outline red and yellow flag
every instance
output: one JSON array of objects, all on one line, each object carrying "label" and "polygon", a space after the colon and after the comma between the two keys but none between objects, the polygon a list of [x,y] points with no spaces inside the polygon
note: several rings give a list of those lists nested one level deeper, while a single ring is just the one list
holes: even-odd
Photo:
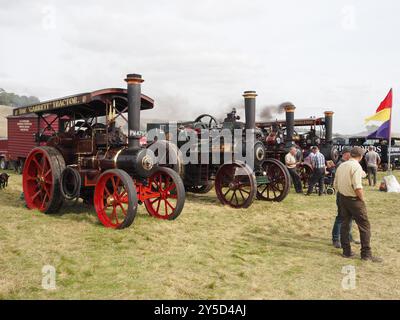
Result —
[{"label": "red and yellow flag", "polygon": [[385,99],[381,102],[374,115],[369,117],[365,119],[366,122],[373,121],[380,121],[384,122],[389,121],[391,117],[392,99],[392,90],[391,88]]},{"label": "red and yellow flag", "polygon": [[372,116],[365,119],[366,122],[373,120],[376,121],[382,121],[383,123],[377,130],[370,134],[367,138],[373,139],[377,138],[381,138],[389,140],[390,139],[391,123],[392,98],[392,89],[391,89],[386,97],[381,103],[377,109],[375,115]]}]

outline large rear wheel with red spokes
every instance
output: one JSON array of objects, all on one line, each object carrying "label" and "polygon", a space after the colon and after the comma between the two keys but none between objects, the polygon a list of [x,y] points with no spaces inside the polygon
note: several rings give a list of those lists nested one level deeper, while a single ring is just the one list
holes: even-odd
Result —
[{"label": "large rear wheel with red spokes", "polygon": [[161,219],[172,220],[176,219],[180,214],[184,206],[185,200],[185,189],[182,180],[177,172],[172,169],[165,167],[161,167],[148,180],[149,184],[147,194],[145,195],[146,199],[144,201],[145,206],[149,214],[154,217]]},{"label": "large rear wheel with red spokes", "polygon": [[38,209],[45,213],[53,213],[58,211],[62,204],[63,200],[60,190],[60,180],[61,174],[65,167],[65,161],[60,153],[57,149],[50,147],[44,146],[34,148],[29,154],[25,162],[23,173],[23,191],[27,207],[31,209]]},{"label": "large rear wheel with red spokes", "polygon": [[106,170],[99,178],[95,186],[94,203],[96,212],[101,223],[107,227],[117,229],[122,229],[130,226],[133,222],[136,215],[138,202],[136,191],[132,178],[124,171],[119,169]]},{"label": "large rear wheel with red spokes", "polygon": [[235,163],[222,165],[217,172],[215,179],[215,189],[218,198],[222,204],[235,208],[248,208],[252,203],[256,193],[256,180],[253,172],[246,164],[238,162],[233,162]]}]

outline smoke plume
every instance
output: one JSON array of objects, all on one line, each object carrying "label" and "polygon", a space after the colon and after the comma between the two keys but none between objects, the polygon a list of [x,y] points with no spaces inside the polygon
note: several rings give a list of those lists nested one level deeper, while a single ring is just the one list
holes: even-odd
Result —
[{"label": "smoke plume", "polygon": [[260,108],[261,111],[259,112],[260,120],[264,121],[268,121],[275,120],[278,115],[284,113],[285,111],[285,107],[286,103],[283,103],[279,105],[267,105],[263,107]]}]

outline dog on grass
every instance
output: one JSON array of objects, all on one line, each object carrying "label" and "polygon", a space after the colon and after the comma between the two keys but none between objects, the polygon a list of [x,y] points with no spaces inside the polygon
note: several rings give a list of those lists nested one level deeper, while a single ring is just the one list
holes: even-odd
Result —
[{"label": "dog on grass", "polygon": [[7,173],[1,173],[0,176],[0,189],[4,188],[8,186],[8,182],[9,176]]}]

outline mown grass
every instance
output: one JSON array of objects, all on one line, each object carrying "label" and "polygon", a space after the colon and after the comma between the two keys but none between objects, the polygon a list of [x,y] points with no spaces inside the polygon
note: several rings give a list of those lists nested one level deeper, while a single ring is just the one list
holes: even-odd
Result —
[{"label": "mown grass", "polygon": [[[367,202],[372,228],[372,246],[374,253],[385,259],[383,264],[361,262],[359,258],[349,261],[340,256],[340,251],[331,247],[331,227],[336,213],[334,196],[316,196],[306,197],[292,193],[281,203],[269,203],[256,201],[248,210],[236,210],[221,206],[217,200],[213,189],[208,195],[188,195],[184,211],[176,221],[161,221],[149,217],[144,207],[140,207],[138,215],[132,227],[119,231],[107,229],[100,225],[93,209],[82,205],[64,206],[60,214],[48,215],[25,209],[21,196],[21,176],[10,173],[11,177],[8,188],[0,191],[0,299],[242,299],[400,299],[400,294],[399,195],[384,193],[367,187]],[[45,290],[41,287],[42,277],[41,269],[45,265],[54,265],[57,273],[56,290]],[[356,290],[343,290],[341,284],[344,275],[341,271],[344,265],[354,265],[356,269]],[[353,248],[358,252],[359,245]]]}]

